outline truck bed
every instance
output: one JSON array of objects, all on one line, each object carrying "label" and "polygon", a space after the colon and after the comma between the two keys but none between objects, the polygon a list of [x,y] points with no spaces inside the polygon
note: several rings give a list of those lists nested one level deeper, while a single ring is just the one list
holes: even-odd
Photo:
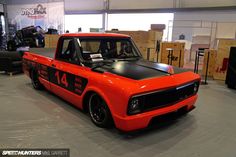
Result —
[{"label": "truck bed", "polygon": [[54,58],[54,56],[56,48],[30,48],[29,50],[31,53],[40,55],[51,58]]}]

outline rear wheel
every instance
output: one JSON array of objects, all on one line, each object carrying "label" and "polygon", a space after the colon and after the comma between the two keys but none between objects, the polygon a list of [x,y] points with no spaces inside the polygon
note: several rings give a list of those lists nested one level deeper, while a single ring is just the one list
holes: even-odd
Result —
[{"label": "rear wheel", "polygon": [[31,73],[31,81],[32,85],[34,88],[35,89],[39,90],[43,88],[43,86],[40,82],[38,78],[38,73],[34,70],[32,70]]},{"label": "rear wheel", "polygon": [[112,125],[112,117],[109,109],[105,102],[98,94],[94,93],[90,96],[89,101],[89,112],[92,122],[99,127],[106,128],[111,127]]}]

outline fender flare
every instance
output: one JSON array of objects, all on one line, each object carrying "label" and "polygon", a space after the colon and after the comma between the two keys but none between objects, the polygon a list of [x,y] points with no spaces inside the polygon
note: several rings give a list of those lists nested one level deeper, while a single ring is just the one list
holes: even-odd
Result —
[{"label": "fender flare", "polygon": [[87,94],[91,92],[94,92],[98,94],[106,103],[111,113],[112,117],[114,116],[113,108],[112,107],[111,103],[108,98],[102,90],[98,88],[93,86],[94,87],[91,87],[87,88],[82,97],[82,106],[84,111],[85,107],[86,106],[83,106],[87,104],[84,104],[86,97]]}]

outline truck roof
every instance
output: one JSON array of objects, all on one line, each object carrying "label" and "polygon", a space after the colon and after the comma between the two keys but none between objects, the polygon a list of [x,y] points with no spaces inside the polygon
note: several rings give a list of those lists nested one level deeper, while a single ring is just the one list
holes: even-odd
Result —
[{"label": "truck roof", "polygon": [[67,33],[65,34],[60,35],[62,36],[66,36],[81,37],[131,37],[129,36],[124,34],[112,33]]}]

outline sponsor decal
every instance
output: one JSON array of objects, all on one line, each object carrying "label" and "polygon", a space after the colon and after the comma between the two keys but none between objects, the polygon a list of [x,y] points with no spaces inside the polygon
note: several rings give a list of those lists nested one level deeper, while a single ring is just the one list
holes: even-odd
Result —
[{"label": "sponsor decal", "polygon": [[45,8],[42,4],[38,4],[35,8],[22,8],[21,10],[21,14],[22,16],[26,16],[33,19],[37,19],[44,18],[47,13],[46,10],[46,6]]},{"label": "sponsor decal", "polygon": [[92,61],[102,61],[103,59],[101,54],[90,54],[90,59],[91,57]]}]

